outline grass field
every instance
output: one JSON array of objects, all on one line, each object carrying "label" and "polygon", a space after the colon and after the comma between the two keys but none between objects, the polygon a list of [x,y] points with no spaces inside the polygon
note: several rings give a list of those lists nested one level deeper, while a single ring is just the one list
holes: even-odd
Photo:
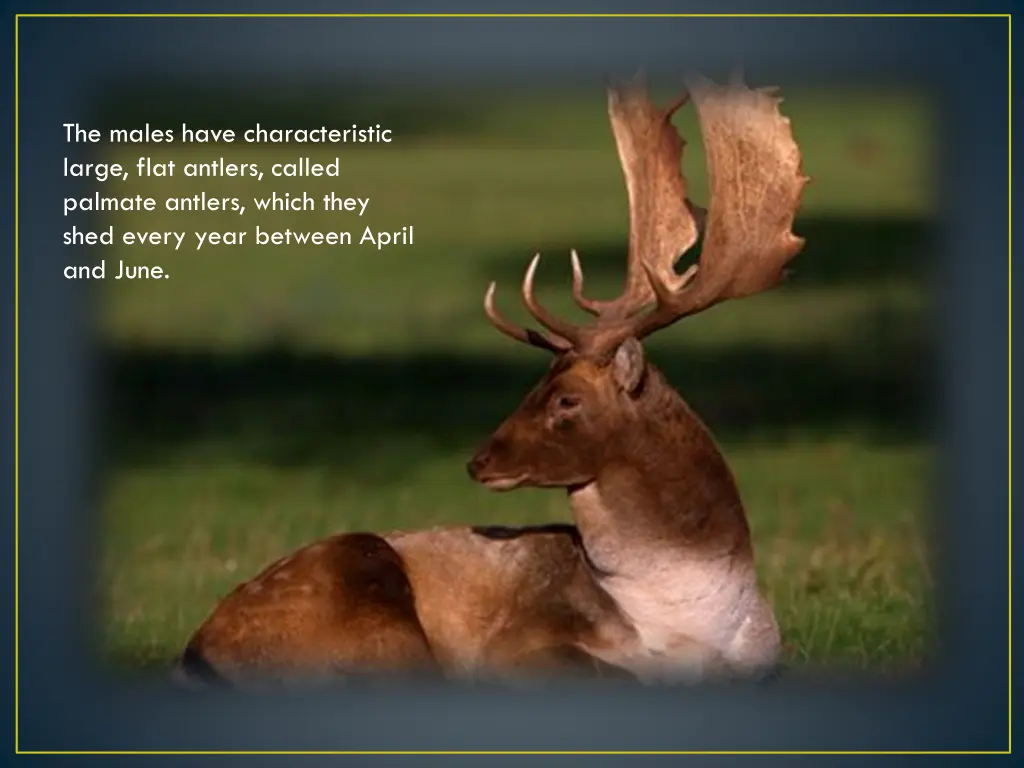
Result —
[{"label": "grass field", "polygon": [[[180,163],[217,159],[268,164],[307,155],[320,163],[341,156],[343,178],[294,182],[174,179],[132,180],[120,186],[153,197],[206,193],[244,198],[248,213],[119,214],[100,223],[146,230],[270,229],[335,230],[415,226],[415,245],[403,247],[239,247],[197,251],[115,247],[102,254],[109,262],[161,263],[171,279],[147,282],[105,281],[98,306],[107,359],[108,468],[102,503],[100,644],[107,659],[132,669],[168,662],[221,594],[291,548],[332,531],[489,522],[524,523],[568,519],[563,493],[537,491],[491,494],[467,480],[463,462],[544,370],[546,357],[499,337],[482,316],[481,299],[488,281],[499,280],[499,303],[518,319],[517,286],[530,254],[542,249],[541,299],[569,315],[567,248],[579,249],[593,294],[611,296],[620,284],[626,230],[624,190],[598,88],[571,95],[476,99],[471,119],[434,120],[430,131],[406,131],[389,147],[160,147],[108,150],[107,157],[132,168],[139,154]],[[737,476],[753,527],[761,577],[775,605],[792,662],[898,669],[921,664],[930,645],[931,564],[927,553],[931,380],[927,313],[931,236],[931,131],[926,103],[912,93],[794,93],[784,102],[814,180],[796,229],[809,240],[792,282],[777,292],[722,307],[674,327],[649,344],[650,355],[715,431]],[[256,214],[252,196],[305,190],[371,198],[367,214]],[[680,121],[690,138],[685,165],[699,200],[704,188],[699,139],[689,117]]]}]

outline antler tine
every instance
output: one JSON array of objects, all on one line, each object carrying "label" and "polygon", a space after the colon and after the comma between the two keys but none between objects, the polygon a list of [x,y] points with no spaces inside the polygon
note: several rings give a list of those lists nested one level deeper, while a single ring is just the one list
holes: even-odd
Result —
[{"label": "antler tine", "polygon": [[588,299],[583,295],[583,287],[584,277],[582,268],[577,251],[573,248],[570,252],[570,258],[573,272],[572,287],[572,296],[579,307],[585,311],[593,315],[599,315],[601,312],[601,302]]},{"label": "antler tine", "polygon": [[696,272],[686,286],[667,285],[655,264],[642,262],[658,302],[657,308],[637,321],[632,330],[639,339],[686,316],[700,312],[721,301],[756,294],[776,286],[784,277],[786,264],[803,248],[804,240],[794,235],[791,228],[806,184],[811,180],[802,173],[800,150],[793,137],[789,120],[779,113],[780,100],[767,89],[752,90],[737,82],[722,86],[694,76],[690,84],[706,150],[710,198],[702,256]]},{"label": "antler tine", "polygon": [[520,327],[502,315],[496,308],[494,302],[494,297],[496,290],[496,282],[491,282],[486,292],[484,300],[484,307],[486,315],[495,327],[504,334],[515,340],[549,351],[557,353],[564,352],[571,348],[571,343],[564,339],[558,338],[546,333]]},{"label": "antler tine", "polygon": [[538,252],[531,261],[525,274],[522,286],[522,296],[525,306],[533,316],[537,320],[548,329],[572,344],[578,343],[580,337],[580,331],[579,327],[557,317],[544,308],[536,299],[534,293],[534,279],[541,256]]}]

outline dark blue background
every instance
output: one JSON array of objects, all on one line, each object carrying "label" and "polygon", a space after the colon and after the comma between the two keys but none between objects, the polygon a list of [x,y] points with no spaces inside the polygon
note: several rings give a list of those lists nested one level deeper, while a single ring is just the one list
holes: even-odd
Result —
[{"label": "dark blue background", "polygon": [[[20,19],[20,304],[20,748],[26,750],[169,749],[612,749],[616,750],[863,749],[1001,750],[1007,748],[1008,268],[1008,40],[1006,19],[534,20]],[[42,170],[64,153],[62,122],[83,121],[98,88],[113,74],[177,73],[209,80],[235,74],[286,89],[291,78],[359,74],[450,82],[463,76],[566,75],[602,78],[609,70],[697,68],[716,75],[739,59],[757,83],[800,76],[820,82],[923,82],[935,86],[942,106],[944,223],[941,331],[946,402],[940,590],[945,664],[934,678],[901,684],[782,683],[771,689],[711,691],[608,690],[604,695],[569,688],[514,694],[492,690],[412,687],[281,699],[185,694],[141,686],[116,685],[92,672],[87,641],[94,601],[89,563],[94,523],[90,516],[96,437],[88,297],[56,269],[63,179]],[[272,4],[109,3],[91,5],[89,11],[358,11],[383,4],[308,3]],[[631,11],[725,11],[716,4],[644,3]],[[448,3],[434,11],[527,10],[518,3]],[[85,12],[82,3],[34,3],[17,11]],[[564,10],[611,12],[623,3],[561,3]],[[426,3],[389,3],[387,11],[422,11]],[[768,11],[767,4],[748,2],[729,11]],[[873,2],[860,9],[893,12],[892,2]],[[803,2],[786,9],[820,11],[824,4]],[[14,547],[12,525],[2,534]]]}]

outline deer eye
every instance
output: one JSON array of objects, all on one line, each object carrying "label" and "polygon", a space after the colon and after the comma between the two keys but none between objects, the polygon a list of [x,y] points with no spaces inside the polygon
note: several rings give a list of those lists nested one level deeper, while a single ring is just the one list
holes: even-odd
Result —
[{"label": "deer eye", "polygon": [[571,395],[560,395],[556,401],[556,406],[559,410],[568,411],[577,409],[581,404],[582,400],[579,396]]}]

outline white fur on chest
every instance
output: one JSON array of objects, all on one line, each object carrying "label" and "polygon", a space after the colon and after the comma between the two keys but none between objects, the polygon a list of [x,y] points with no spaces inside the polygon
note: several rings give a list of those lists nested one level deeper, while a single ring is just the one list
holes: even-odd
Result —
[{"label": "white fur on chest", "polygon": [[736,570],[727,558],[712,561],[688,560],[676,552],[649,553],[627,572],[614,574],[600,580],[601,586],[611,595],[637,632],[643,645],[653,654],[669,656],[686,641],[694,641],[726,655],[744,620],[755,610],[758,596],[749,576]]},{"label": "white fur on chest", "polygon": [[[772,665],[778,652],[778,630],[770,609],[759,593],[753,563],[728,556],[713,557],[658,543],[630,546],[629,542],[597,541],[591,554],[599,566],[606,562],[610,573],[599,577],[599,583],[614,600],[637,634],[645,654],[658,666],[676,663],[702,668],[716,655],[729,666],[740,668]],[[574,510],[595,519],[607,519],[613,512],[605,508],[596,487],[590,486],[573,495]]]}]

